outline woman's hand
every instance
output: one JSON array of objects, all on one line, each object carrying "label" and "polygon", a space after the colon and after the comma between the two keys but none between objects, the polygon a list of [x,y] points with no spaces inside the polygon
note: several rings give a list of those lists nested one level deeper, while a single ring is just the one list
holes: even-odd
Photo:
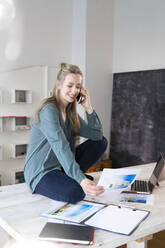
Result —
[{"label": "woman's hand", "polygon": [[97,186],[95,182],[90,180],[86,178],[82,180],[80,184],[80,186],[81,186],[83,190],[86,195],[95,196],[97,196],[104,192],[104,188],[101,186]]},{"label": "woman's hand", "polygon": [[90,96],[88,90],[83,87],[81,89],[81,94],[80,92],[81,96],[82,99],[80,103],[81,103],[81,104],[88,113],[91,114],[93,111],[93,109],[91,105]]}]

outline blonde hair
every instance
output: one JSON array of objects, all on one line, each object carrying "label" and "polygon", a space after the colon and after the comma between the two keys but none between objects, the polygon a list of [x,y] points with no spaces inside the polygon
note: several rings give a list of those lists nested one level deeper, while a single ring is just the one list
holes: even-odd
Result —
[{"label": "blonde hair", "polygon": [[[76,136],[80,129],[80,123],[78,115],[76,109],[76,101],[73,102],[68,104],[66,111],[67,111],[68,117],[71,123],[72,127],[72,134]],[[78,74],[82,76],[84,76],[83,75],[79,67],[78,66],[66,63],[61,63],[60,65],[60,69],[57,75],[57,80],[61,83],[63,82],[65,78],[69,73]],[[55,84],[53,89],[52,94],[51,96],[43,100],[43,101],[40,106],[36,112],[36,121],[38,124],[39,120],[39,113],[44,106],[48,103],[54,103],[57,107],[59,110],[59,102],[58,91]]]}]

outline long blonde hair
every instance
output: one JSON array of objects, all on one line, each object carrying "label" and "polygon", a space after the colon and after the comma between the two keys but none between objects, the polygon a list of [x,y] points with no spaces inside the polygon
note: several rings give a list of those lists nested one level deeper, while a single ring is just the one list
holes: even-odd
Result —
[{"label": "long blonde hair", "polygon": [[[73,102],[68,104],[66,111],[67,111],[68,117],[71,123],[72,127],[72,134],[76,136],[80,129],[80,123],[76,109],[76,101]],[[66,63],[61,63],[60,65],[60,69],[57,75],[57,80],[61,83],[63,82],[67,74],[71,73],[76,74],[83,76],[83,75],[79,67],[78,66]],[[54,103],[57,107],[59,110],[59,102],[58,91],[55,84],[53,89],[52,94],[51,96],[43,100],[43,101],[41,104],[41,105],[36,112],[36,121],[38,124],[39,120],[39,113],[44,106],[48,103]]]}]

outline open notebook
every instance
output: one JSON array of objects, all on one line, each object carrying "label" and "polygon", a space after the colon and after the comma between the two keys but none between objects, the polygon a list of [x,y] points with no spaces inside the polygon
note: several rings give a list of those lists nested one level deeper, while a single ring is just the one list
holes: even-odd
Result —
[{"label": "open notebook", "polygon": [[98,228],[116,233],[127,235],[130,235],[149,214],[149,211],[145,211],[128,207],[127,206],[109,205],[99,211],[86,221],[85,220],[85,224]]},{"label": "open notebook", "polygon": [[66,223],[74,223],[86,225],[91,226],[109,231],[127,235],[130,235],[148,215],[149,211],[137,209],[125,206],[111,204],[111,205],[87,202],[88,201],[82,201],[76,204],[66,204],[58,202],[54,202],[54,207],[49,210],[41,216],[45,217],[64,221]]}]

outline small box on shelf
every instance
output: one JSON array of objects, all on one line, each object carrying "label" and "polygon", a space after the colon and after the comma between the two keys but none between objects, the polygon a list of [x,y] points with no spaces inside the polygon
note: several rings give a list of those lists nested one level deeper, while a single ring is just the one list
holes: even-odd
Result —
[{"label": "small box on shelf", "polygon": [[0,132],[6,131],[10,131],[10,130],[14,131],[19,130],[29,130],[31,127],[31,117],[23,116],[0,116]]},{"label": "small box on shelf", "polygon": [[17,171],[19,172],[15,172],[15,184],[24,183],[25,181],[24,176],[24,172],[22,171]]},{"label": "small box on shelf", "polygon": [[31,127],[31,119],[30,117],[22,116],[16,116],[12,118],[11,127],[11,128],[13,131],[20,130],[29,130]]},{"label": "small box on shelf", "polygon": [[11,144],[11,158],[17,159],[18,158],[24,158],[26,156],[27,148],[28,145],[26,144]]},{"label": "small box on shelf", "polygon": [[11,89],[11,103],[32,103],[32,91],[30,90]]}]

